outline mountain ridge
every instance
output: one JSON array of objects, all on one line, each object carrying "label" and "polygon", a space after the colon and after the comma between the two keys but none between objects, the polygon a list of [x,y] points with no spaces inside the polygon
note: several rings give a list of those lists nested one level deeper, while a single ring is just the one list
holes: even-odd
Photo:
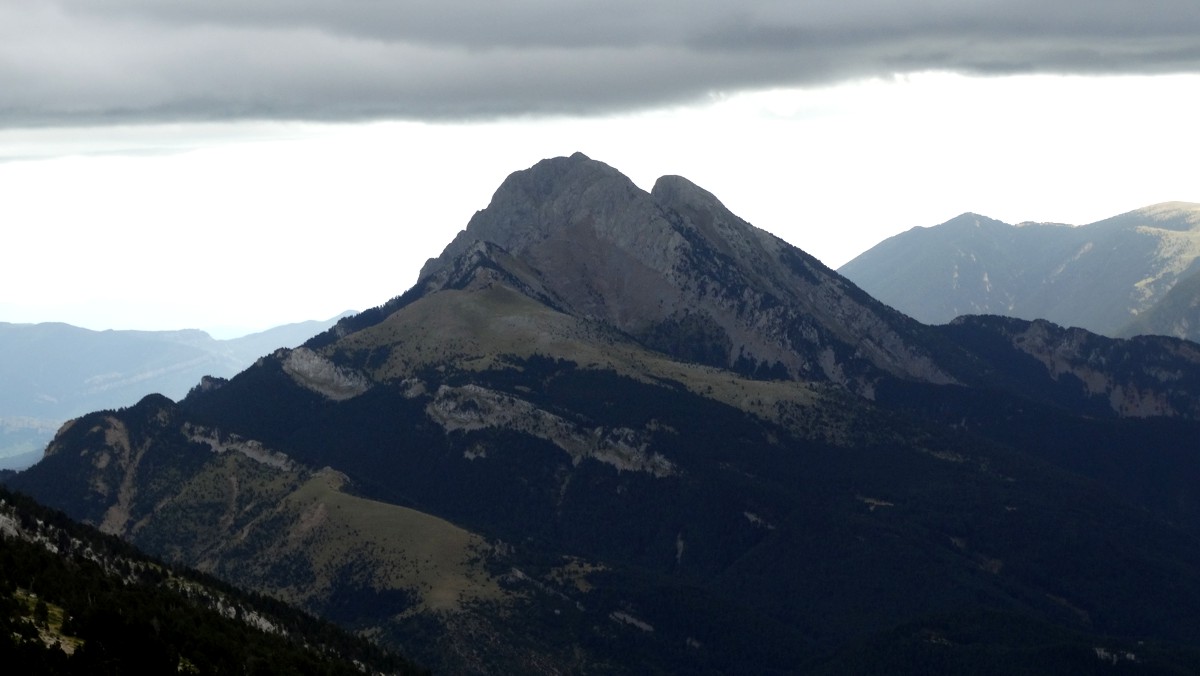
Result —
[{"label": "mountain ridge", "polygon": [[[1200,272],[1200,204],[1167,202],[1138,209],[1083,226],[1024,222],[1017,227],[969,213],[930,228],[915,228],[885,240],[839,269],[880,299],[926,323],[942,324],[962,314],[1001,314],[1029,320],[1043,318],[1064,326],[1077,326],[1109,336],[1128,337],[1147,329],[1196,341],[1198,324],[1191,310],[1193,285],[1183,285],[1170,302],[1165,299],[1177,285]],[[1156,317],[1151,323],[1141,319],[1146,314]]]},{"label": "mountain ridge", "polygon": [[[127,409],[91,413],[62,431],[44,460],[9,483],[166,556],[284,596],[445,671],[561,673],[927,673],[939,664],[979,673],[1026,673],[1029,662],[1085,671],[1099,663],[1095,650],[1140,652],[1134,671],[1200,666],[1200,506],[1194,498],[1197,357],[1172,338],[1120,342],[1043,323],[983,317],[931,328],[899,315],[804,253],[728,214],[714,197],[682,179],[664,178],[647,194],[606,166],[576,154],[515,173],[408,292],[341,322],[299,348],[275,350],[229,380],[211,380],[178,403],[152,396]],[[1128,382],[1154,407],[1121,407]],[[629,268],[642,275],[631,285],[617,274]],[[876,646],[865,664],[853,646]]]}]

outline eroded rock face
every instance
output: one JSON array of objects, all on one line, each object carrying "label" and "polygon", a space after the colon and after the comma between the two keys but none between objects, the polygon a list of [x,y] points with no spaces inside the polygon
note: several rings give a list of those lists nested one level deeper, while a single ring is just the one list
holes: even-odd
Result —
[{"label": "eroded rock face", "polygon": [[336,401],[349,399],[362,394],[370,388],[370,382],[365,376],[352,370],[337,365],[307,348],[303,347],[288,351],[282,362],[283,370],[290,375],[296,383]]},{"label": "eroded rock face", "polygon": [[222,433],[218,430],[188,423],[184,423],[182,430],[189,441],[206,445],[216,454],[232,452],[238,453],[262,465],[288,471],[294,471],[300,468],[286,454],[266,448],[262,443],[256,440],[243,438],[235,434]]},{"label": "eroded rock face", "polygon": [[[648,435],[629,428],[584,428],[515,396],[476,385],[453,387],[442,385],[426,408],[427,414],[447,431],[503,428],[525,433],[553,443],[570,456],[575,466],[587,458],[612,466],[619,471],[645,472],[660,478],[676,474],[679,470],[661,454],[649,450],[650,442]],[[465,454],[469,459],[486,458],[488,451],[484,449],[469,450]]]},{"label": "eroded rock face", "polygon": [[[1120,342],[1105,339],[1081,329],[1063,329],[1045,321],[1036,321],[1029,324],[1027,329],[1013,336],[1013,345],[1042,362],[1055,379],[1068,374],[1082,382],[1089,394],[1107,396],[1114,411],[1121,415],[1133,417],[1195,415],[1200,409],[1194,399],[1190,402],[1177,396],[1178,388],[1189,373],[1195,373],[1200,366],[1200,346],[1186,341],[1145,338],[1138,341]],[[1112,368],[1120,364],[1122,353],[1131,350],[1139,351],[1147,356],[1136,370]]]},{"label": "eroded rock face", "polygon": [[112,466],[117,470],[115,486],[108,482],[99,473],[92,488],[102,495],[111,496],[114,500],[98,526],[101,531],[110,534],[121,534],[125,532],[130,518],[130,506],[137,491],[136,480],[138,466],[147,448],[143,445],[134,446],[131,442],[128,430],[121,421],[113,417],[105,417],[104,422],[105,426],[103,430],[105,443],[103,450],[99,450],[93,462],[95,468],[102,470]]},{"label": "eroded rock face", "polygon": [[[55,439],[47,448],[45,457],[58,461],[77,462],[88,467],[87,476],[76,477],[73,481],[59,480],[54,486],[87,508],[77,517],[110,534],[125,536],[136,526],[138,506],[144,500],[147,489],[140,477],[148,456],[152,465],[158,464],[155,438],[177,425],[178,406],[162,395],[148,395],[130,409],[93,413],[63,425]],[[126,422],[136,415],[136,425]]]},{"label": "eroded rock face", "polygon": [[1028,321],[992,316],[958,318],[951,326],[963,326],[995,333],[1017,352],[1030,356],[1044,367],[1049,378],[1055,382],[1074,381],[1087,397],[1106,402],[1113,412],[1124,417],[1193,417],[1200,414],[1200,378],[1200,345],[1189,341],[1159,336],[1145,336],[1124,340],[1106,338],[1079,328],[1064,328],[1044,320]]}]

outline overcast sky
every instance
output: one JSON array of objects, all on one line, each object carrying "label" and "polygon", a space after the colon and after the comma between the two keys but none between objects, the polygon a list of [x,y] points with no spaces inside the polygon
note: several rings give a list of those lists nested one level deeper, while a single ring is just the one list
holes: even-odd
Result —
[{"label": "overcast sky", "polygon": [[483,0],[23,0],[0,3],[0,322],[64,321],[93,328],[203,328],[222,335],[377,305],[410,286],[423,259],[437,254],[508,173],[550,156],[582,151],[617,168],[647,189],[661,173],[682,174],[713,192],[737,213],[837,267],[890,234],[973,211],[1012,222],[1034,220],[1085,223],[1162,200],[1200,201],[1195,160],[1200,151],[1200,3],[1195,0],[831,1]]}]

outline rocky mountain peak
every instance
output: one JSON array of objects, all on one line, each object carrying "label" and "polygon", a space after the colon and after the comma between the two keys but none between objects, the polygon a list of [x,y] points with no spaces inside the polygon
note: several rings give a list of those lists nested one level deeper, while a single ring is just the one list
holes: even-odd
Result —
[{"label": "rocky mountain peak", "polygon": [[676,208],[683,205],[687,205],[714,210],[727,211],[725,207],[716,196],[687,179],[677,175],[664,175],[657,180],[651,191],[651,195],[661,204],[670,208]]},{"label": "rocky mountain peak", "polygon": [[627,211],[634,205],[642,205],[646,211],[651,211],[649,196],[618,171],[581,153],[544,160],[525,170],[512,173],[495,192],[488,207],[478,212],[438,258],[428,261],[419,275],[422,279],[445,265],[469,248],[474,241],[492,242],[517,255],[565,230],[582,227],[601,229],[624,222],[625,218],[613,218],[617,213]]},{"label": "rocky mountain peak", "polygon": [[576,152],[573,156],[548,159],[509,176],[494,195],[488,207],[478,213],[439,257],[428,262],[421,272],[421,279],[451,265],[478,241],[492,242],[518,258],[545,263],[551,258],[567,257],[583,265],[588,259],[578,254],[581,249],[589,256],[600,253],[598,249],[619,250],[639,264],[662,274],[670,274],[701,243],[725,254],[746,253],[776,239],[733,215],[714,195],[680,176],[662,176],[648,194],[611,166]]},{"label": "rocky mountain peak", "polygon": [[578,154],[543,161],[507,177],[486,209],[477,213],[442,254],[425,265],[418,285],[427,290],[445,287],[451,277],[460,277],[476,264],[479,242],[490,242],[515,260],[505,268],[525,270],[515,288],[577,318],[603,322],[657,350],[687,360],[763,374],[831,380],[869,394],[870,380],[883,371],[942,382],[951,380],[925,353],[913,323],[869,298],[812,257],[734,215],[714,195],[680,176],[665,176],[647,193],[610,166]]},{"label": "rocky mountain peak", "polygon": [[980,229],[995,230],[1006,230],[1012,227],[1003,222],[972,212],[965,212],[946,222],[941,227],[950,230],[976,230]]},{"label": "rocky mountain peak", "polygon": [[734,214],[713,194],[680,176],[668,175],[658,179],[651,192],[651,196],[664,211],[682,216],[692,231],[693,237],[697,235],[705,244],[734,259],[749,262],[752,269],[761,270],[769,258],[788,245],[765,231],[755,227]]}]

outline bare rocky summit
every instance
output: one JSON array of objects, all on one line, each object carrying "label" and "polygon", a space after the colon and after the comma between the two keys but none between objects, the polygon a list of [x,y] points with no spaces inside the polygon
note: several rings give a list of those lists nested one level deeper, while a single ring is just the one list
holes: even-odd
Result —
[{"label": "bare rocky summit", "polygon": [[674,356],[747,371],[833,381],[865,394],[881,372],[940,383],[954,380],[911,335],[920,331],[915,322],[878,303],[807,254],[732,214],[715,196],[679,176],[661,177],[648,194],[610,166],[578,154],[547,160],[507,178],[486,210],[478,212],[443,253],[423,266],[422,281],[449,267],[478,240],[493,243],[534,270],[539,284],[571,314],[604,322]]}]

